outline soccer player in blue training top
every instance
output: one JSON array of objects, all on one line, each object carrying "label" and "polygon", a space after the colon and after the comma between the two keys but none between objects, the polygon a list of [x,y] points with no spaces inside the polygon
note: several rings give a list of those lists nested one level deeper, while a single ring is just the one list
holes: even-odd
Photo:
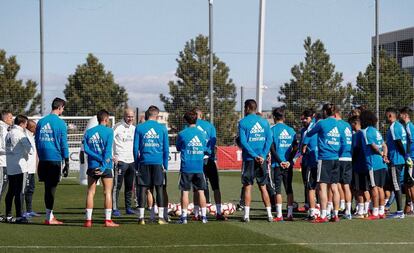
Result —
[{"label": "soccer player in blue training top", "polygon": [[197,114],[194,110],[184,113],[184,119],[189,126],[178,134],[176,146],[181,156],[180,179],[179,184],[181,192],[181,200],[182,212],[179,223],[182,224],[187,224],[187,210],[189,202],[189,192],[193,187],[193,190],[198,192],[199,196],[199,202],[201,209],[201,219],[202,223],[207,223],[206,208],[206,199],[204,194],[204,190],[206,187],[206,183],[205,176],[203,172],[204,162],[204,154],[208,153],[207,142],[205,133],[196,127]]},{"label": "soccer player in blue training top", "polygon": [[105,217],[105,227],[118,227],[119,225],[113,222],[111,218],[112,208],[112,195],[113,179],[112,156],[112,149],[114,134],[112,128],[108,127],[109,119],[109,113],[105,110],[101,110],[97,113],[97,117],[99,125],[92,128],[86,131],[83,140],[85,153],[88,155],[88,167],[87,171],[88,179],[88,187],[86,203],[86,220],[83,227],[92,227],[92,215],[97,181],[101,178],[104,188],[104,193],[105,201],[104,199]]},{"label": "soccer player in blue training top", "polygon": [[137,126],[134,137],[134,156],[137,166],[137,184],[140,189],[138,198],[139,202],[139,224],[145,225],[144,214],[144,207],[147,189],[155,187],[156,195],[156,199],[158,207],[158,213],[159,215],[158,224],[167,224],[167,222],[164,218],[164,212],[163,187],[165,180],[164,170],[168,170],[169,149],[168,132],[166,126],[157,122],[157,118],[160,110],[155,106],[150,106],[147,111],[148,115],[148,121]]},{"label": "soccer player in blue training top", "polygon": [[282,181],[284,186],[287,197],[288,212],[286,220],[293,221],[293,190],[292,186],[293,172],[293,158],[297,150],[297,146],[296,133],[293,128],[290,127],[284,123],[285,117],[285,112],[284,108],[275,108],[272,113],[275,124],[271,129],[272,130],[273,140],[271,151],[272,161],[272,169],[274,169],[274,185],[276,193],[275,197],[276,207],[276,216],[273,221],[283,221],[282,210],[282,200],[281,189]]},{"label": "soccer player in blue training top", "polygon": [[331,219],[332,223],[339,221],[338,213],[339,209],[339,194],[337,186],[339,179],[339,163],[338,165],[339,152],[341,145],[341,135],[338,128],[338,122],[335,118],[336,106],[332,104],[325,104],[322,108],[323,120],[319,121],[305,136],[310,137],[317,134],[318,138],[318,163],[317,180],[319,187],[319,193],[321,208],[321,215],[316,219],[311,222],[320,223],[328,222],[327,211],[328,191],[332,191],[333,197],[334,214]]},{"label": "soccer player in blue training top", "polygon": [[404,184],[406,188],[407,194],[406,200],[408,207],[409,205],[409,210],[407,210],[409,214],[413,214],[414,208],[413,204],[414,194],[414,179],[413,170],[414,148],[414,125],[410,119],[410,115],[412,114],[412,110],[408,107],[404,107],[400,109],[400,120],[404,123],[407,135],[407,144],[409,148],[407,154],[407,161],[404,172]]},{"label": "soccer player in blue training top", "polygon": [[364,136],[361,130],[361,122],[359,116],[355,115],[349,118],[349,122],[354,132],[352,136],[352,158],[353,180],[353,187],[355,191],[357,203],[357,212],[355,216],[356,218],[361,219],[366,218],[368,214],[370,202],[371,200],[369,190],[369,179],[368,168],[366,164],[366,159],[364,154],[363,145],[363,140]]},{"label": "soccer player in blue training top", "polygon": [[381,133],[374,127],[378,121],[376,114],[368,110],[366,110],[361,112],[360,118],[363,136],[362,146],[366,160],[370,181],[371,193],[371,197],[373,205],[373,210],[371,215],[366,219],[375,220],[381,218],[385,218],[385,197],[383,188],[386,182],[387,172],[387,163],[389,162],[387,156],[387,147],[383,140]]},{"label": "soccer player in blue training top", "polygon": [[269,182],[270,179],[268,171],[267,158],[272,142],[272,135],[268,121],[257,115],[256,116],[257,106],[256,100],[249,99],[244,102],[245,117],[239,121],[238,130],[240,138],[240,143],[242,150],[243,163],[242,168],[242,183],[244,187],[244,194],[245,202],[244,215],[241,221],[244,222],[250,222],[250,216],[251,192],[255,178],[261,192],[262,199],[266,208],[269,223],[274,221],[271,211],[271,204],[268,192],[266,186]]},{"label": "soccer player in blue training top", "polygon": [[[220,220],[223,221],[228,219],[222,214],[221,205],[221,194],[219,184],[219,178],[218,171],[215,160],[215,148],[217,139],[216,134],[216,130],[213,124],[203,119],[203,112],[198,108],[193,109],[197,114],[197,119],[196,126],[199,130],[203,131],[206,135],[207,141],[207,147],[209,156],[205,156],[204,161],[204,173],[206,177],[207,186],[205,191],[206,201],[209,202],[209,197],[208,184],[210,183],[212,189],[214,194],[214,198],[216,206],[216,220]],[[195,191],[194,196],[194,219],[197,220],[199,212],[198,198],[197,197],[198,195]]]},{"label": "soccer player in blue training top", "polygon": [[[303,112],[301,116],[301,120],[304,127],[301,130],[301,139],[300,148],[302,155],[302,178],[305,188],[305,193],[307,197],[309,210],[306,219],[310,221],[316,218],[318,213],[316,206],[316,200],[317,176],[317,170],[318,160],[317,156],[318,150],[318,139],[316,134],[308,138],[306,135],[315,125],[317,123],[318,119],[313,111],[308,109]],[[305,202],[305,209],[306,207],[306,200]]]},{"label": "soccer player in blue training top", "polygon": [[352,219],[351,209],[352,207],[352,195],[350,186],[352,182],[352,130],[351,125],[347,122],[343,120],[339,109],[335,112],[335,117],[338,121],[338,128],[342,136],[341,141],[341,147],[339,153],[339,171],[340,179],[339,177],[340,184],[338,184],[338,188],[340,193],[340,209],[345,210],[344,218],[349,220]]},{"label": "soccer player in blue training top", "polygon": [[[44,198],[46,209],[46,218],[44,223],[47,225],[59,225],[64,223],[54,218],[53,211],[56,188],[61,179],[61,173],[63,173],[63,177],[67,177],[69,172],[69,152],[67,138],[67,128],[66,123],[58,117],[63,113],[65,105],[65,101],[59,98],[55,98],[52,103],[52,110],[50,114],[40,119],[36,127],[35,139],[37,152],[39,157],[38,172],[38,177],[40,182],[44,182],[45,191]],[[64,162],[63,172],[61,168],[63,160]]]},{"label": "soccer player in blue training top", "polygon": [[394,191],[397,207],[397,212],[390,216],[392,218],[404,218],[404,215],[402,203],[402,187],[401,182],[402,174],[404,171],[404,166],[406,162],[407,146],[407,136],[406,131],[404,127],[401,123],[397,121],[397,110],[394,108],[387,108],[385,115],[387,121],[390,125],[387,131],[386,138],[388,149],[388,157],[390,161],[388,171],[387,190]]}]

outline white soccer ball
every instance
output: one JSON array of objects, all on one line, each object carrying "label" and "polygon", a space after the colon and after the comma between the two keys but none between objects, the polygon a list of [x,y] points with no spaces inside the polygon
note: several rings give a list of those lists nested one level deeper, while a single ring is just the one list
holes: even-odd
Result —
[{"label": "white soccer ball", "polygon": [[216,209],[216,205],[210,205],[208,208],[208,210],[210,214],[210,215],[215,216],[217,211]]},{"label": "white soccer ball", "polygon": [[175,216],[180,216],[182,211],[181,204],[176,204],[176,209],[174,213],[175,213]]},{"label": "white soccer ball", "polygon": [[236,206],[232,203],[228,203],[228,207],[229,215],[233,215],[236,211]]},{"label": "white soccer ball", "polygon": [[187,208],[187,214],[189,215],[193,214],[194,208],[194,204],[193,203],[189,203],[188,207]]}]

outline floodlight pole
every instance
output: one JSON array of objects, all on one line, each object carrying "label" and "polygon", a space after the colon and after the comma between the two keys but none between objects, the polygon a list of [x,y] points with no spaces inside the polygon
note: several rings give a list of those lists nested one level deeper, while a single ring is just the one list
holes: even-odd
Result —
[{"label": "floodlight pole", "polygon": [[257,110],[258,112],[262,112],[262,104],[263,82],[263,76],[264,54],[264,46],[265,24],[265,8],[266,0],[260,0],[260,6],[259,23],[258,44],[258,48],[257,75],[257,81],[256,94]]},{"label": "floodlight pole", "polygon": [[213,0],[209,0],[209,58],[210,56],[209,65],[209,72],[210,92],[210,120],[211,124],[214,124],[214,83],[213,64],[214,66],[213,57]]},{"label": "floodlight pole", "polygon": [[380,70],[380,61],[379,46],[380,48],[379,41],[379,0],[375,0],[375,29],[376,45],[375,49],[376,59],[376,115],[378,120],[377,123],[377,127],[379,130],[379,113],[380,109],[379,104],[379,90]]},{"label": "floodlight pole", "polygon": [[44,57],[43,38],[43,0],[39,0],[39,17],[40,25],[39,23],[40,29],[40,93],[41,97],[40,114],[43,115],[45,114],[45,107],[44,88]]}]

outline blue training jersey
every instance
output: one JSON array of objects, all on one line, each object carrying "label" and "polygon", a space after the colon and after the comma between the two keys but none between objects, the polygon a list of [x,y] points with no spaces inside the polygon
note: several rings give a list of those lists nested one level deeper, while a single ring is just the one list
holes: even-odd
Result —
[{"label": "blue training jersey", "polygon": [[197,119],[196,123],[196,127],[200,130],[204,132],[206,134],[207,144],[207,149],[210,151],[208,151],[210,154],[209,159],[214,160],[215,158],[215,148],[217,140],[216,131],[216,129],[213,124],[205,120],[199,119]]},{"label": "blue training jersey", "polygon": [[338,128],[341,135],[341,147],[339,151],[339,160],[346,160],[350,161],[352,158],[352,130],[351,125],[347,122],[343,120],[338,120]]},{"label": "blue training jersey", "polygon": [[61,161],[69,157],[69,151],[67,139],[67,128],[66,123],[55,114],[49,114],[39,120],[36,127],[35,140],[36,147],[38,155],[40,161]]},{"label": "blue training jersey", "polygon": [[113,129],[109,127],[100,124],[100,125],[94,127],[89,129],[85,132],[83,141],[85,153],[88,155],[88,169],[94,169],[99,168],[102,172],[108,169],[112,169],[112,150],[114,135]]},{"label": "blue training jersey", "polygon": [[191,173],[203,173],[204,161],[204,156],[207,149],[207,142],[205,133],[196,127],[188,127],[182,131],[178,134],[176,148],[180,152],[181,156],[181,165],[180,172]]},{"label": "blue training jersey", "polygon": [[406,125],[405,127],[407,135],[407,141],[409,141],[410,145],[409,158],[410,156],[413,160],[414,158],[414,125],[410,120]]},{"label": "blue training jersey", "polygon": [[272,142],[272,136],[270,128],[268,121],[259,116],[255,114],[249,114],[239,121],[238,129],[239,133],[240,141],[242,152],[243,161],[252,160],[256,157],[260,156],[265,159],[270,151],[270,147]]},{"label": "blue training jersey", "polygon": [[352,159],[353,171],[357,173],[362,173],[367,171],[368,170],[365,153],[364,152],[363,142],[364,136],[363,131],[359,130],[352,135],[352,154],[354,159]]},{"label": "blue training jersey", "polygon": [[168,131],[165,125],[163,125],[153,120],[149,120],[141,124],[136,127],[134,137],[134,143],[133,147],[134,159],[136,164],[157,165],[162,165],[168,171],[169,150],[169,146]]},{"label": "blue training jersey", "polygon": [[403,155],[398,151],[394,141],[397,140],[401,140],[402,143],[406,152],[407,152],[407,135],[403,125],[400,122],[396,121],[394,121],[387,130],[386,137],[388,149],[388,157],[390,161],[393,165],[398,165],[405,164],[405,159]]},{"label": "blue training jersey", "polygon": [[306,136],[307,132],[308,132],[315,126],[316,122],[316,121],[313,117],[312,121],[306,129],[304,127],[302,130],[302,142],[301,146],[303,145],[307,145],[307,149],[306,153],[303,154],[302,161],[302,166],[307,167],[315,168],[317,166],[318,160],[318,139],[317,135],[314,135],[310,137]]},{"label": "blue training jersey", "polygon": [[378,170],[382,169],[387,168],[387,166],[383,159],[381,155],[374,153],[374,152],[371,147],[371,144],[373,144],[378,148],[380,152],[383,152],[383,146],[382,146],[384,142],[383,138],[381,134],[375,127],[370,126],[360,131],[363,133],[363,139],[362,144],[364,152],[364,154],[366,158],[366,163],[368,170]]},{"label": "blue training jersey", "polygon": [[338,121],[334,118],[330,117],[319,121],[307,134],[307,136],[310,137],[317,134],[318,138],[318,160],[337,160],[339,157],[339,152],[341,145],[341,136],[338,127]]},{"label": "blue training jersey", "polygon": [[[272,130],[273,142],[275,145],[276,151],[281,161],[284,162],[289,161],[290,155],[292,151],[292,144],[296,138],[296,133],[293,128],[283,123],[278,123],[272,127],[271,130]],[[272,160],[272,167],[276,167],[281,166],[276,161]]]}]

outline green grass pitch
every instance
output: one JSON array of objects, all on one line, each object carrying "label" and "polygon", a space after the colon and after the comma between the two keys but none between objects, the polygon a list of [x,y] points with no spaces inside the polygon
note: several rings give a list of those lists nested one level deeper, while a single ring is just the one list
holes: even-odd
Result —
[{"label": "green grass pitch", "polygon": [[[252,209],[252,222],[245,224],[240,222],[241,213],[237,212],[226,222],[217,222],[211,216],[208,225],[189,221],[188,225],[171,224],[163,226],[152,224],[141,226],[137,224],[135,216],[125,215],[114,220],[122,225],[118,228],[103,228],[103,201],[102,187],[98,187],[95,201],[94,218],[94,226],[90,229],[83,228],[86,187],[78,185],[78,179],[64,179],[58,188],[55,206],[55,216],[66,223],[62,226],[42,226],[43,217],[33,219],[29,225],[0,224],[0,252],[197,252],[354,252],[409,252],[414,250],[414,219],[410,217],[403,220],[386,220],[372,221],[356,220],[325,224],[310,224],[298,218],[295,222],[269,223],[265,221],[265,211],[261,202],[258,189],[254,189]],[[220,181],[224,202],[237,203],[240,192],[240,172],[220,172]],[[178,173],[170,172],[168,176],[170,202],[177,203],[179,198],[178,185]],[[34,198],[34,209],[43,213],[43,183],[37,183]],[[303,203],[303,193],[300,174],[295,171],[294,180],[295,200]],[[0,208],[4,208],[3,202]]]}]

